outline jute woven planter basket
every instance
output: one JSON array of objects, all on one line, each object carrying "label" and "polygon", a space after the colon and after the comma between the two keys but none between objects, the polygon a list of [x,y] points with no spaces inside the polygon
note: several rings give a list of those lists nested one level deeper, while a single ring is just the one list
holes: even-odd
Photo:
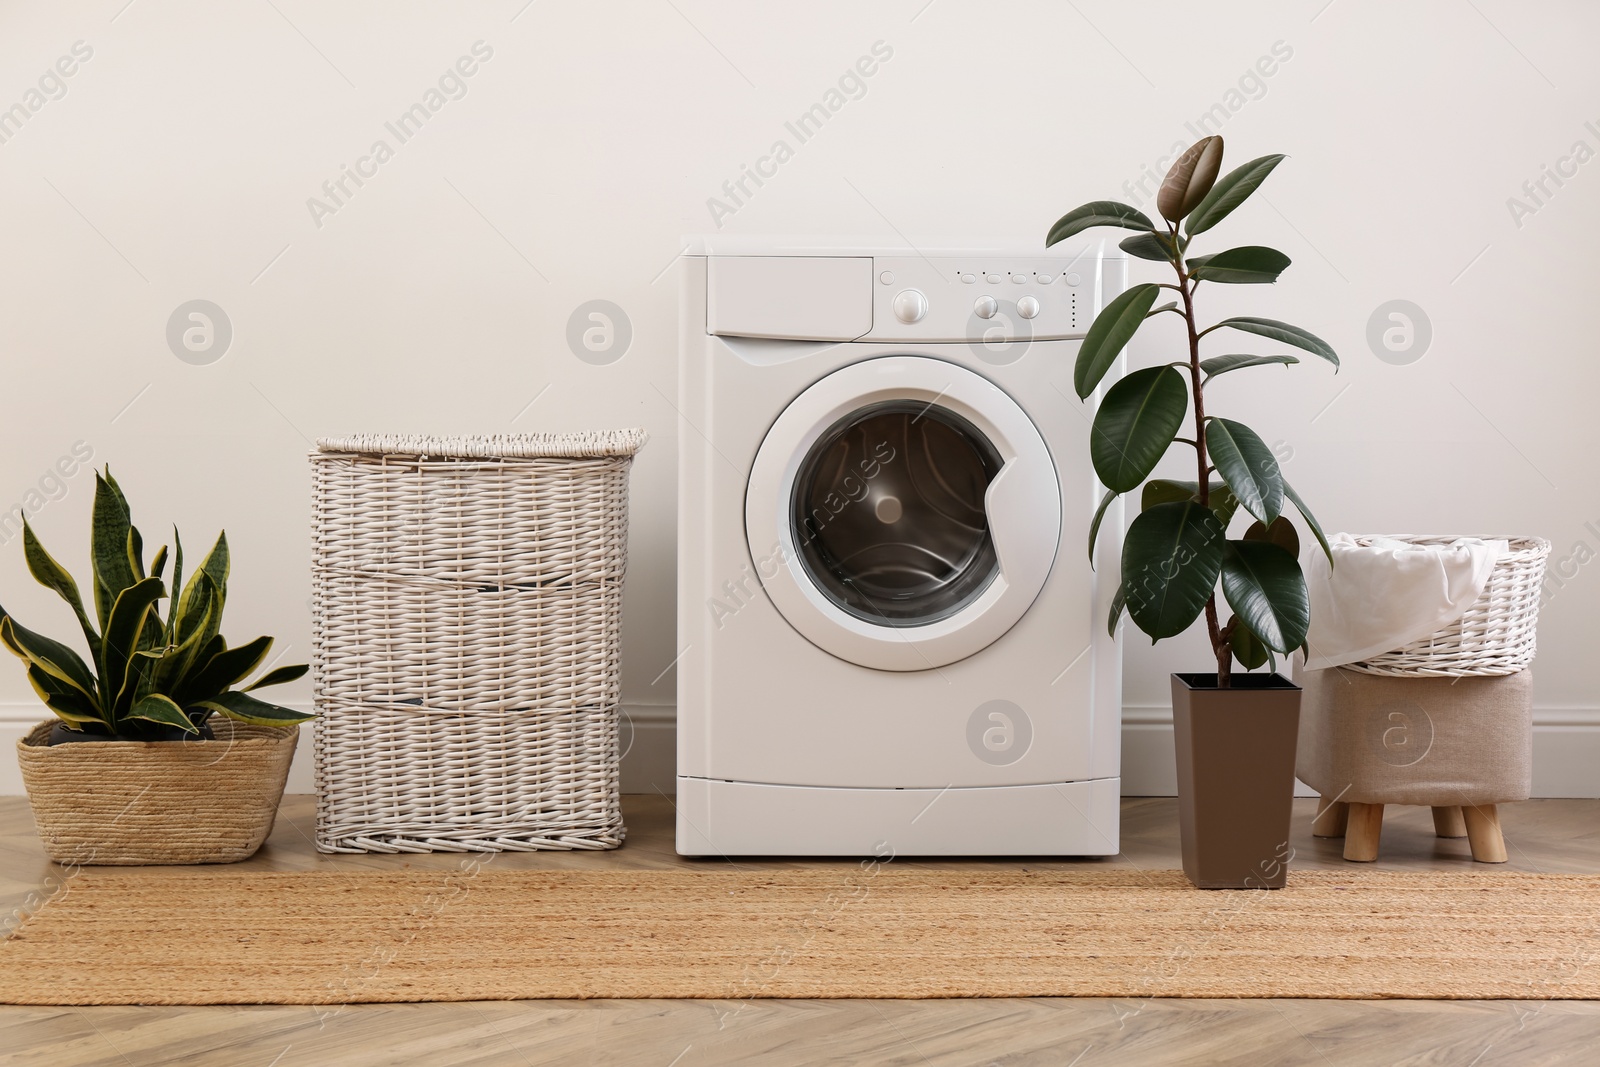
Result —
[{"label": "jute woven planter basket", "polygon": [[[1507,537],[1510,551],[1496,561],[1483,592],[1461,619],[1429,637],[1364,661],[1347,664],[1342,668],[1370,674],[1397,677],[1511,676],[1527,668],[1535,658],[1537,617],[1550,541],[1531,537]],[[1457,535],[1442,536],[1394,536],[1389,539],[1416,544],[1450,544]],[[1359,545],[1371,540],[1357,537]]]},{"label": "jute woven planter basket", "polygon": [[19,765],[46,854],[58,864],[87,865],[201,864],[235,862],[253,855],[271,832],[297,742],[298,728],[248,726],[215,716],[211,721],[216,740],[159,742],[87,742],[46,746],[53,722],[40,723],[18,742]]},{"label": "jute woven planter basket", "polygon": [[622,842],[618,739],[621,600],[626,559],[628,473],[644,432],[631,430],[591,434],[451,438],[372,436],[321,440],[311,456],[314,488],[313,665],[319,720],[315,735],[318,798],[317,847],[325,852],[405,852],[615,848]]}]

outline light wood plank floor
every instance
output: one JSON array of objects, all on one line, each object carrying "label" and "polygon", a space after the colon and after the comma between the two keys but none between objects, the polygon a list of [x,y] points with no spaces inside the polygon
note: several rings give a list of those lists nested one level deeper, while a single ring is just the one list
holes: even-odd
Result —
[{"label": "light wood plank floor", "polygon": [[[1600,1003],[1522,1002],[1164,1000],[1143,1001],[1029,999],[942,1001],[572,1001],[312,1007],[92,1008],[0,1007],[0,1062],[17,1065],[324,1067],[383,1065],[514,1067],[555,1063],[690,1067],[715,1064],[1061,1065],[1065,1067],[1188,1064],[1306,1065],[1310,1067],[1593,1064],[1600,1055]],[[1502,807],[1511,870],[1600,873],[1600,800],[1546,800]],[[628,845],[612,853],[505,854],[493,859],[495,868],[656,867],[728,862],[681,859],[672,850],[672,801],[663,797],[627,797]],[[291,795],[268,844],[248,865],[273,870],[455,866],[457,856],[321,856],[313,848],[314,801]],[[25,799],[0,797],[0,916],[6,916],[59,871],[42,856]],[[1449,869],[1470,866],[1466,840],[1438,840],[1426,808],[1393,808],[1386,816],[1379,869]],[[1171,799],[1125,799],[1122,856],[1086,862],[1168,869],[1179,865],[1175,805]],[[1293,843],[1302,868],[1341,867],[1340,843],[1310,837],[1313,801],[1297,801]],[[895,860],[934,868],[1004,866],[986,861]],[[184,878],[189,868],[150,868],[151,879]],[[741,865],[794,862],[738,860]]]}]

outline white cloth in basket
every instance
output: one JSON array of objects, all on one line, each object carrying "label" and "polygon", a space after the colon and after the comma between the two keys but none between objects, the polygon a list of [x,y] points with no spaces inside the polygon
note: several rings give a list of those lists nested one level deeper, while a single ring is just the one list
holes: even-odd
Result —
[{"label": "white cloth in basket", "polygon": [[1365,546],[1350,534],[1339,533],[1330,538],[1333,567],[1319,548],[1312,552],[1306,575],[1311,613],[1306,670],[1316,670],[1364,660],[1423,639],[1461,618],[1483,592],[1496,560],[1509,551],[1508,541],[1462,537],[1448,544],[1422,545],[1381,537],[1364,537]]}]

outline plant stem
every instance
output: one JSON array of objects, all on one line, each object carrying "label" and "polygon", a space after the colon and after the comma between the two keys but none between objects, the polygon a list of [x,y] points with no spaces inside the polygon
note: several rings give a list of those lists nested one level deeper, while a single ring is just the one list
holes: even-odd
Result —
[{"label": "plant stem", "polygon": [[[1202,372],[1200,364],[1200,338],[1193,303],[1194,284],[1186,271],[1184,259],[1180,253],[1172,262],[1178,275],[1189,346],[1189,364],[1193,393],[1195,417],[1195,445],[1197,456],[1199,503],[1209,509],[1209,465],[1205,439],[1205,416]],[[1230,688],[1230,673],[1232,654],[1229,631],[1224,631],[1219,625],[1215,591],[1206,601],[1205,612],[1208,634],[1217,666],[1217,687]],[[1178,247],[1176,224],[1169,224],[1169,239],[1174,250]]]}]

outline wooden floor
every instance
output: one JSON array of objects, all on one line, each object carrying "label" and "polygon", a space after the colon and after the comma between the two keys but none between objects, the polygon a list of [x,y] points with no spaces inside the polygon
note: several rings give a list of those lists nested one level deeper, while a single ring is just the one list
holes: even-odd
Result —
[{"label": "wooden floor", "polygon": [[[693,1067],[710,1064],[1080,1065],[1248,1064],[1269,1067],[1593,1064],[1600,1055],[1600,1003],[1544,1002],[1085,1000],[1030,999],[945,1001],[617,1001],[372,1005],[342,1007],[74,1008],[0,1007],[0,1062],[10,1065],[325,1067],[368,1065],[515,1067],[552,1063]],[[1600,801],[1543,799],[1501,809],[1511,870],[1600,873]],[[495,868],[604,866],[642,868],[728,862],[682,859],[674,854],[670,799],[630,796],[625,803],[629,844],[613,853],[504,854],[493,858]],[[274,835],[249,865],[264,869],[389,868],[398,864],[455,866],[459,856],[322,856],[311,845],[315,803],[307,796],[286,797]],[[9,918],[26,897],[61,873],[42,857],[25,800],[0,797],[0,915]],[[1452,869],[1470,866],[1466,840],[1438,840],[1427,808],[1390,808],[1377,869]],[[1123,854],[1115,859],[1083,862],[1178,867],[1175,800],[1127,799],[1123,807]],[[1314,801],[1297,801],[1293,842],[1300,867],[1341,867],[1340,843],[1310,837]],[[988,861],[896,861],[924,866],[985,867]],[[187,869],[150,868],[151,879],[183,878]]]}]

